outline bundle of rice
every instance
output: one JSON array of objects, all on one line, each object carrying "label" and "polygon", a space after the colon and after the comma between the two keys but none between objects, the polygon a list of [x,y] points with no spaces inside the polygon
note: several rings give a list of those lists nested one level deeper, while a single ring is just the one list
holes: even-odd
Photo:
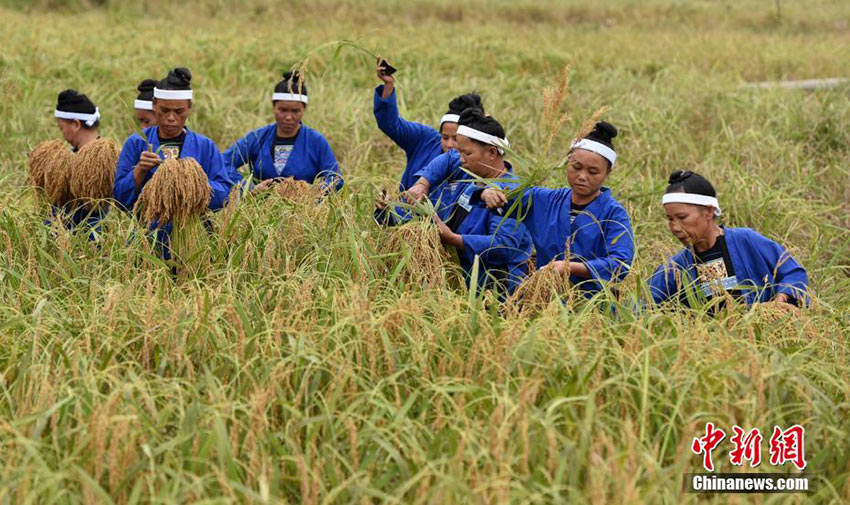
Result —
[{"label": "bundle of rice", "polygon": [[69,184],[71,165],[74,155],[62,140],[56,140],[44,141],[35,147],[29,156],[29,168],[28,181],[35,187],[44,190],[47,197],[51,202],[59,206],[63,205],[72,199]]},{"label": "bundle of rice", "polygon": [[104,200],[112,197],[114,177],[120,152],[120,145],[112,139],[100,138],[86,145],[78,151],[71,171],[70,182],[70,189],[72,196],[86,204],[102,205]]},{"label": "bundle of rice", "polygon": [[205,172],[194,158],[172,158],[161,163],[154,174],[142,190],[135,207],[141,221],[146,224],[160,227],[171,221],[177,229],[187,223],[191,217],[197,217],[204,213],[209,204],[212,191]]},{"label": "bundle of rice", "polygon": [[558,273],[554,268],[546,267],[532,272],[517,288],[511,297],[507,300],[506,307],[508,311],[516,315],[530,315],[545,309],[554,298],[558,298],[569,293],[569,277]]},{"label": "bundle of rice", "polygon": [[319,199],[321,192],[319,185],[310,184],[304,181],[294,179],[293,177],[287,177],[276,183],[274,188],[277,195],[284,199],[297,203],[314,203]]},{"label": "bundle of rice", "polygon": [[[395,253],[409,255],[401,274],[406,281],[417,284],[425,284],[431,286],[443,286],[447,269],[452,269],[449,262],[450,255],[443,246],[439,237],[439,230],[435,224],[427,220],[416,220],[391,229],[388,239],[384,246],[384,253]],[[393,263],[387,266],[392,270],[399,255],[392,254]]]},{"label": "bundle of rice", "polygon": [[764,338],[773,343],[779,345],[797,342],[801,336],[805,341],[815,338],[824,328],[818,328],[818,324],[809,317],[808,311],[784,302],[755,303],[750,309],[751,315],[761,327],[761,333]]}]

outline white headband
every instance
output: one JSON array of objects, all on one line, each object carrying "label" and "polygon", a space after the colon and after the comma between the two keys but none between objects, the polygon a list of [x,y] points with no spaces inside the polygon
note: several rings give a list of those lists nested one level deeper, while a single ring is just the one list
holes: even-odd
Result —
[{"label": "white headband", "polygon": [[597,153],[609,161],[613,167],[617,157],[617,155],[615,151],[609,147],[599,142],[585,138],[571,143],[570,150],[575,149],[582,149]]},{"label": "white headband", "polygon": [[149,110],[153,110],[153,106],[152,101],[142,100],[136,99],[134,103],[134,109]]},{"label": "white headband", "polygon": [[720,216],[722,212],[717,198],[705,195],[679,192],[664,194],[662,198],[662,204],[665,205],[669,203],[682,203],[713,207],[715,216]]},{"label": "white headband", "polygon": [[285,101],[297,101],[302,103],[307,104],[309,99],[307,95],[290,93],[274,93],[272,99],[274,101],[282,100]]},{"label": "white headband", "polygon": [[460,116],[456,114],[448,113],[441,117],[440,124],[442,127],[442,124],[447,122],[456,123],[459,121]]},{"label": "white headband", "polygon": [[158,99],[171,100],[193,100],[193,90],[167,90],[161,89],[154,87],[154,98]]},{"label": "white headband", "polygon": [[62,111],[57,109],[55,110],[54,115],[56,118],[73,120],[75,119],[85,123],[89,127],[93,126],[101,116],[99,112],[99,108],[96,107],[96,111],[92,114],[73,112]]},{"label": "white headband", "polygon": [[469,127],[465,125],[460,125],[457,131],[457,135],[462,135],[479,141],[492,146],[497,147],[500,154],[504,154],[504,150],[510,147],[509,141]]}]

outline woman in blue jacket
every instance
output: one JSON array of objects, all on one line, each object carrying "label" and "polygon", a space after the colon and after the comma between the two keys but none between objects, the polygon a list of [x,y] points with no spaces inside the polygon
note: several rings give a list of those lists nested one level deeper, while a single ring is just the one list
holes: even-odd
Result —
[{"label": "woman in blue jacket", "polygon": [[247,164],[253,179],[263,181],[254,187],[254,191],[262,191],[270,187],[276,179],[289,177],[312,184],[318,183],[326,190],[337,190],[344,185],[339,165],[329,144],[321,133],[303,124],[302,119],[309,101],[306,85],[298,71],[284,73],[283,78],[276,86],[272,95],[272,103],[275,122],[252,131],[237,141],[224,152],[223,157],[227,169],[234,177],[238,177],[238,168]]},{"label": "woman in blue jacket", "polygon": [[688,171],[676,171],[671,175],[662,201],[670,230],[686,247],[659,266],[649,281],[649,287],[653,300],[657,303],[672,299],[687,304],[689,299],[710,299],[715,295],[726,292],[748,304],[772,301],[803,305],[808,303],[807,285],[808,281],[806,270],[779,244],[748,228],[727,228],[719,225],[717,220],[722,213],[714,187],[701,175]]}]

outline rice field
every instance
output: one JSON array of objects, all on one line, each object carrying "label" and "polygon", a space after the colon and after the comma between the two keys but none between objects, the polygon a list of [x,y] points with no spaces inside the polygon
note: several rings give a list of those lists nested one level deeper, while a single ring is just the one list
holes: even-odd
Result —
[{"label": "rice field", "polygon": [[[850,77],[850,6],[844,0],[680,0],[546,0],[230,1],[3,0],[0,8],[0,277],[0,503],[396,503],[435,504],[454,503],[847,503],[850,493],[850,87],[809,90],[741,87],[745,82]],[[584,122],[605,105],[604,118],[619,127],[618,162],[608,184],[630,212],[637,243],[637,260],[618,297],[606,293],[597,304],[572,295],[530,311],[501,311],[493,295],[466,290],[450,257],[430,249],[441,270],[421,258],[433,228],[399,232],[376,227],[371,213],[382,188],[394,190],[405,163],[403,153],[377,129],[372,113],[374,62],[369,52],[383,55],[395,65],[403,116],[433,125],[457,94],[476,91],[508,131],[518,176],[551,187],[565,186],[564,170],[553,170]],[[303,121],[329,138],[347,185],[321,205],[275,193],[243,199],[210,216],[213,233],[187,236],[186,267],[177,278],[145,240],[132,240],[137,223],[114,208],[105,219],[99,248],[54,224],[46,227],[47,204],[28,182],[28,156],[36,144],[61,137],[52,116],[58,91],[72,86],[88,94],[102,110],[102,134],[121,143],[135,130],[132,107],[137,82],[179,65],[192,69],[196,100],[188,126],[212,138],[222,150],[250,130],[273,121],[268,97],[284,68],[304,64],[311,100]],[[648,275],[680,245],[668,231],[660,199],[670,171],[698,170],[716,185],[727,226],[749,226],[784,244],[807,269],[815,302],[804,313],[733,307],[711,318],[708,306],[690,310],[634,310]],[[702,471],[702,459],[690,449],[709,421],[725,429],[804,425],[807,469],[817,487],[809,494],[695,495],[682,492],[683,474]],[[713,454],[717,472],[750,471],[730,466],[728,438]],[[570,67],[563,103],[554,100],[563,68]],[[794,471],[764,463],[755,472]]]}]

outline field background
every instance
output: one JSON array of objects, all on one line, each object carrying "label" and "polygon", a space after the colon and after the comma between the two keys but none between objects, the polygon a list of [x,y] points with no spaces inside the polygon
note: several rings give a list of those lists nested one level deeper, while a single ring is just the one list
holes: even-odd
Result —
[{"label": "field background", "polygon": [[[742,82],[849,76],[850,6],[846,0],[644,0],[382,1],[370,0],[140,2],[51,0],[0,2],[0,408],[0,503],[696,503],[696,497],[682,494],[682,473],[701,469],[689,446],[709,420],[731,433],[731,427],[806,426],[806,456],[819,488],[811,495],[719,496],[699,501],[712,503],[843,503],[850,500],[850,315],[850,89],[816,91],[739,89]],[[631,212],[639,254],[625,293],[637,297],[641,280],[678,245],[668,231],[659,199],[670,170],[695,169],[714,181],[729,226],[750,226],[786,245],[808,269],[817,302],[804,316],[777,319],[737,309],[714,320],[701,311],[606,315],[590,304],[564,308],[556,303],[535,318],[503,318],[487,304],[456,289],[428,289],[403,283],[380,253],[388,235],[370,221],[376,187],[394,187],[404,164],[403,154],[378,131],[371,114],[374,62],[359,50],[320,45],[349,38],[384,55],[396,65],[406,118],[433,124],[454,95],[476,89],[521,155],[538,163],[561,157],[581,122],[604,104],[621,133],[610,187]],[[38,142],[59,135],[52,115],[57,91],[71,86],[87,93],[102,108],[102,134],[122,141],[134,129],[131,112],[137,82],[179,65],[191,68],[197,100],[189,126],[213,138],[222,150],[247,131],[272,121],[268,97],[283,70],[308,55],[310,102],[304,121],[327,135],[343,168],[348,186],[319,212],[260,198],[215,215],[217,229],[196,277],[175,281],[142,246],[126,244],[133,225],[125,215],[110,213],[101,250],[42,225],[44,206],[25,184],[27,152]],[[542,92],[570,64],[569,120],[543,157]],[[714,457],[719,469],[729,471],[728,437]],[[566,177],[558,170],[545,183],[563,186]],[[760,471],[769,471],[766,439]],[[534,167],[518,165],[517,172],[527,177]]]}]

